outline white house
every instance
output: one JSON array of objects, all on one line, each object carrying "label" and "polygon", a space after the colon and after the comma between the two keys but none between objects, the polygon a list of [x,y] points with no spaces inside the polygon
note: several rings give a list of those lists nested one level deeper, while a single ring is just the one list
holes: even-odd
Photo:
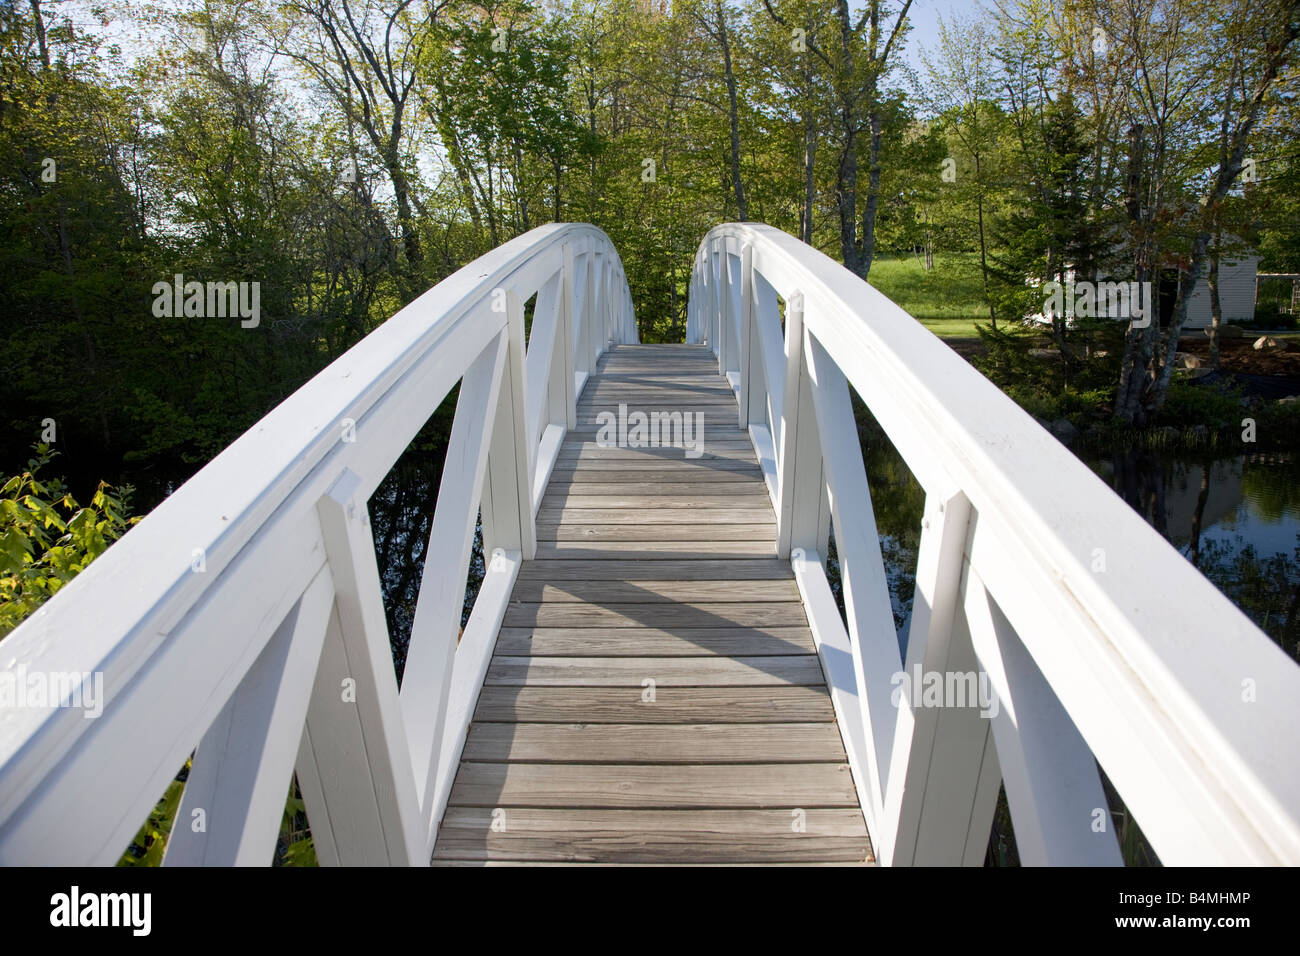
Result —
[{"label": "white house", "polygon": [[[1234,261],[1225,256],[1219,262],[1219,290],[1223,324],[1248,322],[1254,319],[1256,278],[1259,256],[1244,251]],[[1195,329],[1208,327],[1211,323],[1211,301],[1208,280],[1203,276],[1198,282],[1188,302],[1188,312],[1184,328]]]},{"label": "white house", "polygon": [[[1220,298],[1223,324],[1249,322],[1253,320],[1255,309],[1256,279],[1259,256],[1244,250],[1221,258],[1219,268]],[[1203,273],[1190,297],[1184,329],[1202,329],[1211,325],[1211,303],[1208,279]],[[1076,287],[1073,269],[1066,271],[1064,312],[1071,321],[1075,313],[1072,295]],[[1046,310],[1026,316],[1027,320],[1042,323],[1050,322]],[[1041,280],[1031,279],[1026,283],[1034,287],[1043,287]],[[1116,313],[1112,310],[1111,314],[1128,315],[1127,309]],[[1165,286],[1165,295],[1172,294],[1172,288]],[[1169,308],[1167,298],[1163,308]],[[1164,275],[1172,276],[1167,269]]]}]

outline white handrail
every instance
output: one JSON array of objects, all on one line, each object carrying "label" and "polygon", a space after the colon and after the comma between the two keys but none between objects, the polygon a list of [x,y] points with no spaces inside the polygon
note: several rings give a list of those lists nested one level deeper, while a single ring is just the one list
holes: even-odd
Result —
[{"label": "white handrail", "polygon": [[[738,394],[740,423],[751,431],[778,517],[778,551],[791,557],[829,682],[878,859],[894,863],[982,863],[1000,780],[1005,783],[1021,860],[1026,863],[1118,864],[1120,859],[1096,765],[1100,763],[1165,864],[1300,863],[1300,763],[1292,736],[1300,720],[1300,668],[1098,478],[990,382],[885,296],[811,247],[766,225],[728,224],[709,231],[696,254],[688,308],[688,341],[709,343]],[[905,661],[896,640],[883,564],[848,393],[850,385],[865,402],[927,493]],[[916,669],[948,678],[980,671],[997,693],[998,711],[984,720],[973,707],[935,708],[922,699],[890,699]],[[821,565],[833,517],[848,629],[838,614]],[[785,302],[783,332],[777,296]]]},{"label": "white handrail", "polygon": [[[556,224],[532,230],[469,264],[407,306],[286,400],[193,477],[0,644],[0,676],[57,680],[63,674],[103,676],[102,714],[65,706],[0,707],[0,864],[111,864],[117,860],[174,774],[197,747],[166,863],[269,864],[292,771],[297,770],[321,863],[427,864],[482,677],[520,562],[535,553],[535,511],[586,376],[608,344],[637,341],[631,300],[620,261],[607,236],[590,225]],[[366,502],[406,446],[457,382],[461,383],[400,696],[394,675]],[[470,619],[457,645],[469,555],[480,506],[488,567]],[[526,356],[522,303],[538,292]],[[59,704],[74,702],[79,688],[63,687]]]}]

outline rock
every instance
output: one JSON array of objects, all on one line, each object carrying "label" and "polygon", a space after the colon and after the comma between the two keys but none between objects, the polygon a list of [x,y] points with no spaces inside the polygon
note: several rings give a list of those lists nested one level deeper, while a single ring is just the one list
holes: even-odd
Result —
[{"label": "rock", "polygon": [[[1245,332],[1241,327],[1232,325],[1222,325],[1219,330],[1219,334],[1220,338],[1241,338],[1245,337]],[[1211,332],[1211,329],[1207,327],[1206,332],[1208,336]]]},{"label": "rock", "polygon": [[1300,403],[1300,395],[1292,395],[1283,397],[1277,400],[1277,404],[1295,404]]},{"label": "rock", "polygon": [[1175,367],[1185,369],[1200,369],[1203,365],[1203,361],[1199,356],[1189,353],[1175,352]]},{"label": "rock", "polygon": [[1035,348],[1029,350],[1028,353],[1032,357],[1040,359],[1052,359],[1059,358],[1060,352],[1055,349],[1041,349]]},{"label": "rock", "polygon": [[1062,418],[1050,423],[1048,429],[1059,441],[1068,446],[1079,436],[1079,429],[1066,419]]},{"label": "rock", "polygon": [[1266,336],[1262,336],[1254,342],[1253,347],[1256,350],[1285,350],[1284,346],[1282,346],[1278,339]]}]

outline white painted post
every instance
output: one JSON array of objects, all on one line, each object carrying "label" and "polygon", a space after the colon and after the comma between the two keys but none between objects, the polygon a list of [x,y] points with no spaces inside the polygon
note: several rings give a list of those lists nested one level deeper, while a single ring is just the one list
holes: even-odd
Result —
[{"label": "white painted post", "polygon": [[562,342],[560,290],[562,276],[557,273],[537,293],[525,361],[525,378],[529,464],[530,472],[534,470],[538,440],[546,426],[551,423],[552,406],[550,394],[555,382],[557,364],[562,370],[563,362],[557,343]]},{"label": "white painted post", "polygon": [[719,373],[725,375],[725,352],[728,333],[725,320],[725,294],[723,260],[726,251],[719,252],[718,245],[724,240],[714,239],[710,245],[709,256],[709,279],[711,284],[710,311],[710,321],[714,332],[713,339],[713,350],[717,358]]},{"label": "white painted post", "polygon": [[[569,431],[576,427],[576,377],[575,352],[576,348],[575,321],[575,271],[572,244],[566,244],[563,248],[563,259],[561,293],[561,317],[559,322],[562,338],[557,341],[556,349],[563,358],[563,381],[557,384],[553,379],[551,387],[551,421],[557,423],[562,420]],[[552,374],[561,373],[561,369],[557,365]]]},{"label": "white painted post", "polygon": [[588,361],[588,354],[586,334],[586,314],[589,303],[588,284],[589,258],[584,254],[582,245],[575,249],[571,246],[566,249],[568,255],[572,278],[570,285],[571,303],[570,315],[572,323],[574,354],[575,393],[580,394],[582,385],[592,369]]},{"label": "white painted post", "polygon": [[331,834],[317,845],[320,862],[344,865],[428,865],[423,855],[425,836],[391,654],[373,542],[364,498],[359,497],[360,478],[346,470],[317,506],[336,598],[318,666],[297,763],[299,781],[313,832]]},{"label": "white painted post", "polygon": [[[873,835],[878,860],[884,865],[983,865],[1000,778],[989,720],[981,716],[978,707],[928,707],[908,694],[898,694],[898,716],[880,833]],[[970,503],[960,491],[927,494],[904,669],[909,682],[902,686],[916,689],[915,676],[977,673],[979,668],[960,607],[962,565],[970,518]]]},{"label": "white painted post", "polygon": [[788,558],[793,547],[815,552],[824,558],[829,537],[830,514],[810,378],[804,358],[803,311],[804,303],[802,294],[796,291],[787,303],[784,398],[780,436],[777,524],[777,552],[779,557]]},{"label": "white painted post", "polygon": [[583,313],[584,366],[590,373],[596,370],[600,353],[599,338],[600,282],[599,278],[600,260],[593,244],[590,244],[586,255],[585,287]]},{"label": "white painted post", "polygon": [[521,552],[525,560],[531,560],[536,554],[536,539],[532,503],[533,482],[529,469],[523,374],[523,337],[522,304],[515,293],[508,292],[508,348],[491,431],[491,442],[481,501],[484,553],[489,554],[498,549]]},{"label": "white painted post", "polygon": [[267,865],[271,862],[311,695],[315,673],[334,600],[333,584],[328,568],[321,569],[280,626],[199,744],[167,845],[164,866],[203,866]]},{"label": "white painted post", "polygon": [[759,311],[756,293],[756,279],[752,264],[754,248],[747,243],[742,250],[740,273],[741,289],[741,342],[739,372],[740,385],[739,404],[739,424],[743,429],[753,424],[766,426],[766,379],[762,351],[762,335],[759,326]]}]

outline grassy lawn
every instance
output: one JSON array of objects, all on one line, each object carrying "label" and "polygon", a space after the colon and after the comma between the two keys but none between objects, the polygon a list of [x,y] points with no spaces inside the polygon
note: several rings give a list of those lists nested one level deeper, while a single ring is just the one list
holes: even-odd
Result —
[{"label": "grassy lawn", "polygon": [[987,325],[988,321],[986,316],[982,321],[971,319],[921,319],[921,324],[937,336],[941,338],[977,338],[977,333],[975,327],[979,324]]},{"label": "grassy lawn", "polygon": [[[988,312],[984,298],[977,257],[973,253],[935,254],[933,270],[927,273],[917,257],[895,258],[879,258],[873,262],[868,281],[937,334],[975,336],[973,320],[987,320]],[[966,320],[962,323],[936,322],[931,320]]]}]

